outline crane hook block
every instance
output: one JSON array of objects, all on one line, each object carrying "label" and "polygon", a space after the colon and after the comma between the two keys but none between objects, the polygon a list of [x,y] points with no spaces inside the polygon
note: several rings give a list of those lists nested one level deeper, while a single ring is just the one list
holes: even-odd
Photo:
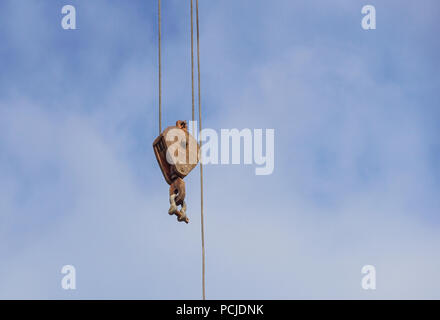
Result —
[{"label": "crane hook block", "polygon": [[[200,157],[200,148],[195,138],[188,132],[186,121],[178,120],[175,126],[168,127],[154,140],[153,145],[154,152],[160,168],[166,181],[170,186],[169,192],[171,205],[169,213],[177,215],[179,221],[184,221],[188,224],[188,219],[185,214],[186,208],[186,204],[184,200],[185,196],[185,184],[183,180],[197,165]],[[177,210],[176,205],[182,205],[181,211]]]}]

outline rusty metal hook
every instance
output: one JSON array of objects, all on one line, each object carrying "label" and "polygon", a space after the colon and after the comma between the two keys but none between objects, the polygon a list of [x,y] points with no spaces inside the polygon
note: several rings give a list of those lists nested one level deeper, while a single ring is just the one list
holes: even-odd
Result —
[{"label": "rusty metal hook", "polygon": [[175,201],[177,205],[182,205],[184,201],[186,194],[185,183],[183,179],[178,177],[171,183],[169,190],[169,195],[176,194]]},{"label": "rusty metal hook", "polygon": [[184,222],[188,224],[189,223],[189,219],[186,214],[186,204],[184,200],[182,203],[181,210],[178,210],[177,206],[175,199],[178,195],[174,193],[170,195],[169,199],[170,203],[170,207],[168,211],[169,215],[173,215],[174,213],[177,217],[178,222]]}]

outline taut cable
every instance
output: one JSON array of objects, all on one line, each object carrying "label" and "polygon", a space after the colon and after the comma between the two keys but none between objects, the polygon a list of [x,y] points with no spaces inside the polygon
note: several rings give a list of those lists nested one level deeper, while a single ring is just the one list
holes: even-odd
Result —
[{"label": "taut cable", "polygon": [[[205,243],[204,238],[205,240],[204,231],[204,209],[203,205],[204,205],[203,201],[204,197],[203,186],[203,168],[202,159],[200,159],[200,172],[201,194],[201,229],[202,251],[202,280],[203,300],[206,300],[205,281]],[[199,29],[199,11],[198,0],[196,0],[196,17],[197,39],[197,54],[198,76],[198,93],[199,115],[199,143],[201,146],[202,117],[201,91],[200,61],[200,52]]]}]

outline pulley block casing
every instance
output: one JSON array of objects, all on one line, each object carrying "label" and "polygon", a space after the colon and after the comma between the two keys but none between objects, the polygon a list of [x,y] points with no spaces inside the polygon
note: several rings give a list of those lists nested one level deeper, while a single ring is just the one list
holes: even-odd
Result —
[{"label": "pulley block casing", "polygon": [[188,132],[186,121],[179,121],[176,122],[176,126],[167,127],[153,142],[153,147],[156,158],[166,181],[169,185],[173,184],[174,180],[178,178],[185,178],[197,165],[200,157],[200,148],[194,137]]}]

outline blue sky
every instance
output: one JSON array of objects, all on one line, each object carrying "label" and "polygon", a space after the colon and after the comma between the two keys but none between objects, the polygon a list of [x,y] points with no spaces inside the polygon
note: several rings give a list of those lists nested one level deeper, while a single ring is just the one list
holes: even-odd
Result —
[{"label": "blue sky", "polygon": [[[218,130],[222,128],[275,128],[275,170],[271,176],[255,176],[253,166],[237,165],[205,166],[207,297],[237,299],[353,298],[368,299],[399,298],[439,298],[440,278],[439,158],[439,56],[438,21],[440,6],[436,1],[300,1],[200,0],[202,94],[204,126]],[[150,146],[157,134],[157,1],[3,0],[0,5],[0,218],[0,298],[45,298],[198,299],[201,295],[200,201],[198,169],[186,179],[189,225],[180,224],[167,215],[168,191]],[[164,126],[191,117],[189,1],[165,0],[163,4],[163,104]],[[361,28],[361,7],[366,4],[376,5],[378,29],[367,32]],[[77,269],[77,291],[61,290],[61,266],[72,263]],[[377,291],[361,290],[361,268],[368,263],[377,267]],[[61,9],[67,3],[77,7],[77,31],[61,29]]]}]

